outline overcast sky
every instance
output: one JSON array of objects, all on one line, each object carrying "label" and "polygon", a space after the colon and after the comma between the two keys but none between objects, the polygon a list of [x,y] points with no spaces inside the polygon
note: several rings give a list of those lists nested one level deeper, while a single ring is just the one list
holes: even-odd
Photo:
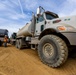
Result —
[{"label": "overcast sky", "polygon": [[30,21],[32,13],[32,11],[36,13],[36,10],[38,6],[42,6],[44,9],[49,10],[55,13],[56,13],[61,17],[72,15],[76,15],[76,0],[0,0],[0,29],[8,29],[9,31],[9,35],[11,35],[11,33],[16,32],[20,29],[19,28],[23,27],[26,23]]}]

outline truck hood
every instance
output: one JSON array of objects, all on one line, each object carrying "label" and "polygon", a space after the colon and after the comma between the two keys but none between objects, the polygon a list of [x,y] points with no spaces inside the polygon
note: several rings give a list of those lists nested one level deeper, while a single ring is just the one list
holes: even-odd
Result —
[{"label": "truck hood", "polygon": [[[52,20],[48,20],[46,21],[51,23],[51,25],[55,25],[62,24],[68,25],[73,27],[76,28],[76,16],[69,16],[65,17],[57,18]],[[61,20],[58,22],[56,22],[57,20]]]},{"label": "truck hood", "polygon": [[76,32],[76,16],[69,16],[65,17],[58,18],[51,20],[47,20],[47,23],[46,28],[52,28],[57,29],[58,26],[63,26],[70,27],[74,28],[73,31]]}]

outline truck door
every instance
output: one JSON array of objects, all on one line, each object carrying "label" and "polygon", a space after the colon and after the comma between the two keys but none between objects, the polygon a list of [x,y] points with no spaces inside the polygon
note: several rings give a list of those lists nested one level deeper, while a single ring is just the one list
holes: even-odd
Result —
[{"label": "truck door", "polygon": [[35,35],[40,35],[40,34],[44,29],[45,24],[44,26],[45,23],[44,16],[42,15],[41,15],[37,18],[36,23]]}]

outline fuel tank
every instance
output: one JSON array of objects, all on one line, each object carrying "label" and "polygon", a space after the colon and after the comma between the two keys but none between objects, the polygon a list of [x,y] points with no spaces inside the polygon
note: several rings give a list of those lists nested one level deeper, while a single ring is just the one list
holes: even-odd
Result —
[{"label": "fuel tank", "polygon": [[31,32],[31,22],[28,23],[22,28],[18,31],[17,36],[17,37],[22,36],[31,36],[32,35]]}]

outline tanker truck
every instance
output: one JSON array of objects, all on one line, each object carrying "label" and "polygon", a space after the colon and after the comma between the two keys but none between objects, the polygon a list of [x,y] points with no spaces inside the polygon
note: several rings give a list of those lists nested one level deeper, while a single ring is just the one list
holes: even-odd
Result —
[{"label": "tanker truck", "polygon": [[31,49],[34,48],[32,49],[37,49],[38,53],[39,56],[42,62],[47,65],[51,67],[58,67],[62,65],[66,61],[68,57],[69,47],[71,47],[76,46],[76,16],[71,16],[63,17],[59,18],[59,16],[57,14],[50,11],[45,11],[45,9],[44,8],[40,6],[41,7],[37,8],[37,12],[36,16],[33,12],[32,19],[32,20],[23,27],[17,32],[16,42],[16,46],[18,49],[22,49],[23,47],[27,47],[25,48],[30,47]]}]

